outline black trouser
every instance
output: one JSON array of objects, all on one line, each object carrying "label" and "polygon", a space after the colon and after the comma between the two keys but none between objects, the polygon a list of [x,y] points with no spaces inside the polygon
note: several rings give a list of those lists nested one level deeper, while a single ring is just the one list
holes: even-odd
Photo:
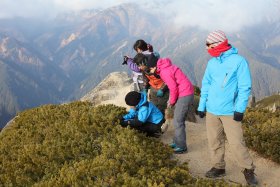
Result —
[{"label": "black trouser", "polygon": [[152,136],[157,133],[161,133],[161,125],[165,122],[164,118],[159,124],[150,123],[150,122],[143,123],[140,125],[136,125],[128,124],[128,121],[121,120],[120,122],[121,126],[126,127],[129,125],[132,128],[136,129],[141,132],[145,133],[149,136]]}]

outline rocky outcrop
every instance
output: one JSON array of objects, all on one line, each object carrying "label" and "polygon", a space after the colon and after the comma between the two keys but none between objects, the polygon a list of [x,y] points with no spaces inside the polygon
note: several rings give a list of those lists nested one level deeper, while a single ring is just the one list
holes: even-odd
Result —
[{"label": "rocky outcrop", "polygon": [[124,101],[124,97],[130,90],[132,82],[132,78],[128,76],[129,75],[125,72],[115,72],[111,73],[101,82],[91,91],[83,97],[82,96],[81,101],[88,101],[93,103],[97,105],[102,104],[115,104],[121,106],[126,106]]},{"label": "rocky outcrop", "polygon": [[[100,83],[91,91],[83,97],[82,96],[81,101],[88,101],[93,103],[97,105],[104,104],[114,104],[120,106],[127,107],[124,100],[125,95],[131,90],[132,84],[132,80],[128,75],[126,72],[114,72],[110,74]],[[192,105],[187,116],[187,121],[196,122],[195,113],[195,107],[196,106]]]}]

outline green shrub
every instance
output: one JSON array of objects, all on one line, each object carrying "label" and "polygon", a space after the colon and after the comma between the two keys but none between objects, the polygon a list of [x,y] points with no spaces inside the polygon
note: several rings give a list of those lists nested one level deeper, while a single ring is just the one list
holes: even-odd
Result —
[{"label": "green shrub", "polygon": [[188,171],[187,163],[180,164],[172,158],[172,150],[155,138],[146,137],[145,135],[129,128],[122,128],[119,124],[114,124],[116,116],[118,116],[125,113],[125,108],[109,105],[94,107],[90,103],[84,102],[74,102],[66,105],[48,105],[21,112],[11,125],[0,133],[0,186],[224,186],[228,184],[223,181],[217,181],[193,178]]},{"label": "green shrub", "polygon": [[280,163],[280,110],[273,113],[268,110],[262,109],[248,109],[246,112],[245,118],[243,122],[244,126],[244,134],[245,140],[248,146],[263,156],[269,158],[275,162]]}]

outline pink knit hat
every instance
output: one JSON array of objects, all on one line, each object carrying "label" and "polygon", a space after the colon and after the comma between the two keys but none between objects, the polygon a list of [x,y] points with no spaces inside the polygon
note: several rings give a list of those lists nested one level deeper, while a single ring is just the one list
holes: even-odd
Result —
[{"label": "pink knit hat", "polygon": [[211,44],[212,44],[213,47],[216,47],[217,46],[226,40],[227,40],[227,38],[224,32],[219,30],[215,30],[217,31],[212,32],[207,36],[206,43]]}]

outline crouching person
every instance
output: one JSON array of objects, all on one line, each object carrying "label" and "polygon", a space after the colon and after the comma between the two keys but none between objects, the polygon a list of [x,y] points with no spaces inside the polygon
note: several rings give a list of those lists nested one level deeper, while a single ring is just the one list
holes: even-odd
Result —
[{"label": "crouching person", "polygon": [[161,131],[161,126],[164,122],[165,121],[163,115],[160,111],[152,102],[148,102],[146,93],[142,92],[141,93],[134,91],[130,91],[125,97],[125,101],[128,106],[130,106],[130,108],[129,112],[120,119],[120,122],[121,126],[125,127],[130,126],[130,127],[138,130],[145,133],[149,136],[156,136],[160,135]]}]

